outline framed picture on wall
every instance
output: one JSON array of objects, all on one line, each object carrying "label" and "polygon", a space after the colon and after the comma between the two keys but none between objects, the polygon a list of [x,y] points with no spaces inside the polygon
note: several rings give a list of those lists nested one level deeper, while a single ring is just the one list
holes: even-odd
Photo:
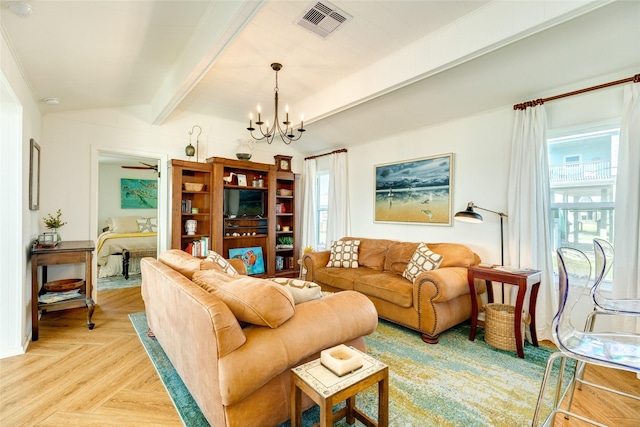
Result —
[{"label": "framed picture on wall", "polygon": [[157,209],[157,195],[158,185],[157,180],[135,179],[121,178],[121,209]]},{"label": "framed picture on wall", "polygon": [[382,164],[374,166],[375,189],[374,194],[374,222],[382,222],[439,225],[451,226],[452,220],[453,166],[453,153],[392,163]]},{"label": "framed picture on wall", "polygon": [[34,139],[30,139],[30,164],[29,187],[29,210],[39,210],[40,184],[40,165],[41,159],[40,147]]}]

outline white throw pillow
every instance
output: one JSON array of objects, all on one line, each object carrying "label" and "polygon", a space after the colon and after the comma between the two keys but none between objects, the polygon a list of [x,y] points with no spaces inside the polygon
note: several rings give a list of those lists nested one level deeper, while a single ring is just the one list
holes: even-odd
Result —
[{"label": "white throw pillow", "polygon": [[137,220],[137,221],[139,232],[143,233],[147,232],[151,233],[152,232],[157,232],[157,218],[141,218]]},{"label": "white throw pillow", "polygon": [[347,241],[336,241],[332,243],[330,259],[326,267],[358,268],[358,252],[360,240],[349,240]]},{"label": "white throw pillow", "polygon": [[291,294],[296,305],[308,301],[318,299],[322,297],[321,287],[317,283],[291,278],[271,278],[270,280],[285,287]]},{"label": "white throw pillow", "polygon": [[121,217],[113,217],[106,220],[107,224],[112,232],[119,233],[132,233],[139,232],[138,222],[137,221],[143,217],[137,216],[123,216]]},{"label": "white throw pillow", "polygon": [[210,251],[206,259],[211,261],[216,264],[221,268],[224,273],[234,276],[235,275],[239,275],[238,271],[223,257],[215,251]]},{"label": "white throw pillow", "polygon": [[432,252],[425,243],[420,243],[412,256],[403,273],[403,277],[413,282],[418,275],[422,272],[437,269],[442,262],[444,256]]}]

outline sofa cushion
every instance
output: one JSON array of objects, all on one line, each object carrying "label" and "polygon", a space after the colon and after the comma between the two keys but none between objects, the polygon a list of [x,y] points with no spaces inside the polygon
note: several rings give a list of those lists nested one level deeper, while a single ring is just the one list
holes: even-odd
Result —
[{"label": "sofa cushion", "polygon": [[395,241],[383,239],[360,239],[349,237],[347,237],[340,239],[344,241],[349,240],[360,240],[358,252],[358,265],[381,271],[384,270],[384,266],[386,254],[389,247]]},{"label": "sofa cushion", "polygon": [[213,263],[216,269],[218,268],[225,273],[231,275],[239,275],[238,271],[223,257],[215,251],[209,251],[209,253],[205,260]]},{"label": "sofa cushion", "polygon": [[420,243],[408,263],[402,275],[403,277],[407,279],[412,283],[421,272],[433,270],[439,267],[443,260],[443,256],[435,253],[428,248],[426,244]]},{"label": "sofa cushion", "polygon": [[355,280],[362,276],[374,274],[379,274],[382,272],[364,267],[360,267],[356,269],[350,269],[327,267],[321,267],[316,270],[315,275],[315,279],[316,281],[330,286],[336,288],[344,290],[353,290]]},{"label": "sofa cushion", "polygon": [[443,260],[439,268],[452,267],[469,267],[478,263],[476,256],[470,248],[462,244],[448,243],[428,243],[427,246],[434,252],[443,256]]},{"label": "sofa cushion", "polygon": [[234,315],[240,321],[260,326],[267,326],[271,328],[276,328],[292,317],[295,311],[295,304],[291,293],[281,286],[269,280],[245,276],[230,276],[221,280],[222,273],[215,270],[207,270],[194,273],[194,282],[224,301]]},{"label": "sofa cushion", "polygon": [[169,249],[169,250],[162,252],[158,258],[163,264],[167,265],[180,273],[191,280],[194,273],[204,268],[207,268],[204,261],[181,250],[177,249]]},{"label": "sofa cushion", "polygon": [[405,270],[408,263],[420,243],[406,242],[394,242],[389,248],[386,255],[384,271],[390,272],[394,274],[402,275]]},{"label": "sofa cushion", "polygon": [[305,302],[320,298],[322,297],[321,287],[317,283],[297,279],[281,277],[283,278],[271,278],[270,280],[280,285],[285,287],[286,290],[290,292],[296,305]]},{"label": "sofa cushion", "polygon": [[413,303],[413,284],[408,280],[395,274],[387,272],[382,273],[362,276],[357,279],[354,284],[354,290],[362,293],[368,296],[375,297],[399,306],[407,308],[412,307]]},{"label": "sofa cushion", "polygon": [[332,242],[330,259],[326,267],[354,268],[358,268],[358,248],[361,240],[342,240]]}]

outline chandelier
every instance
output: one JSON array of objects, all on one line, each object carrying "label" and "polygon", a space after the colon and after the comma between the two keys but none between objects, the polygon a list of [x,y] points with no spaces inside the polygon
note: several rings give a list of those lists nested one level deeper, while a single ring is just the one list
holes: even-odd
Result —
[{"label": "chandelier", "polygon": [[[278,73],[282,68],[281,63],[272,63],[271,67],[276,73],[276,84],[274,89],[275,95],[275,116],[271,128],[269,125],[269,121],[263,122],[261,118],[261,108],[259,103],[257,107],[257,121],[255,122],[261,135],[255,136],[252,131],[256,130],[253,126],[253,113],[251,112],[249,116],[249,126],[247,129],[254,140],[258,141],[266,139],[267,143],[272,144],[277,132],[283,142],[288,145],[295,141],[299,140],[305,130],[303,126],[304,116],[300,116],[300,127],[296,130],[299,134],[295,136],[292,123],[289,119],[289,109],[287,104],[285,107],[286,119],[280,123],[278,116],[278,94],[279,90],[278,83]],[[284,130],[281,125],[284,125]]]}]

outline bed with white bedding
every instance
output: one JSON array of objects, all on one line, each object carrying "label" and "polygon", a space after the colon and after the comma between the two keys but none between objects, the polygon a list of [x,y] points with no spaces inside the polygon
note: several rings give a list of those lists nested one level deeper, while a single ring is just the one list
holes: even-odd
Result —
[{"label": "bed with white bedding", "polygon": [[[97,250],[98,276],[100,278],[109,277],[123,274],[122,251],[124,250],[157,249],[157,223],[155,218],[133,217],[115,217],[107,220],[107,231],[103,232],[98,238]],[[132,259],[129,265],[129,274],[135,274],[140,272],[139,265],[139,259]]]}]

